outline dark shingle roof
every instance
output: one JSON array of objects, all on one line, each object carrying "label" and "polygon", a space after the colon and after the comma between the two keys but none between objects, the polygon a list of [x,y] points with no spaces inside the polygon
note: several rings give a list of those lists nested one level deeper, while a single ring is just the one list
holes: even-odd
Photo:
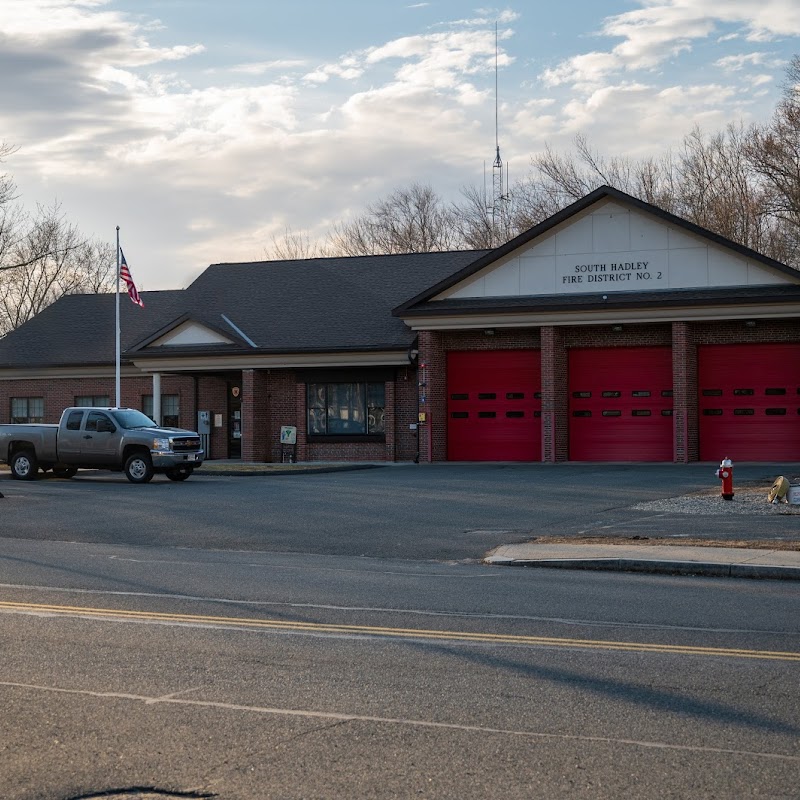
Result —
[{"label": "dark shingle roof", "polygon": [[[237,344],[212,347],[215,352],[277,352],[404,349],[414,336],[391,312],[397,305],[462,268],[486,251],[464,251],[211,265],[185,290],[142,292],[145,308],[137,308],[125,297],[121,298],[122,353],[184,317],[227,333]],[[114,295],[70,295],[59,300],[17,330],[0,339],[0,368],[112,364],[114,360]],[[223,314],[259,347],[256,351],[239,338],[222,318]],[[171,346],[169,353],[176,356],[185,349]]]}]

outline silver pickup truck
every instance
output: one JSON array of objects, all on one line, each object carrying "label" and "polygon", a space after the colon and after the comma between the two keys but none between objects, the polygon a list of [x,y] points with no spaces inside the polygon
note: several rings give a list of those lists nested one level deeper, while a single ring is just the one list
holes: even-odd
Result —
[{"label": "silver pickup truck", "polygon": [[138,410],[126,408],[72,408],[64,410],[59,424],[0,424],[0,461],[10,465],[12,477],[21,480],[34,480],[40,468],[46,472],[49,468],[59,477],[73,477],[79,468],[104,469],[124,472],[130,482],[147,483],[156,472],[163,473],[172,481],[184,481],[204,460],[200,436],[195,432],[179,429],[158,427],[155,422]]}]

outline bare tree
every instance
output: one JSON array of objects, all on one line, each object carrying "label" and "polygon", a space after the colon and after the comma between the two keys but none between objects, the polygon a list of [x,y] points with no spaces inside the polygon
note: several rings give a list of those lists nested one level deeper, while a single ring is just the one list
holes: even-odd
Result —
[{"label": "bare tree", "polygon": [[[113,245],[89,240],[82,236],[75,225],[67,221],[58,203],[39,208],[31,215],[17,202],[15,181],[8,173],[0,177],[0,336],[16,328],[63,295],[80,292],[95,293],[114,289],[116,259]],[[0,147],[0,164],[16,149],[3,143]]]},{"label": "bare tree", "polygon": [[461,189],[462,201],[454,204],[452,209],[459,239],[468,249],[487,249],[495,247],[503,243],[496,240],[496,228],[493,223],[489,199],[485,187],[467,186]]},{"label": "bare tree", "polygon": [[265,258],[269,259],[288,260],[319,258],[328,255],[325,245],[311,239],[307,231],[295,231],[288,225],[280,237],[273,235],[271,239],[271,244],[264,251]]},{"label": "bare tree", "polygon": [[113,289],[116,276],[116,260],[113,246],[107,243],[84,240],[76,227],[65,220],[58,204],[45,209],[41,208],[23,236],[15,242],[11,250],[11,259],[15,266],[7,268],[0,281],[0,336],[20,326],[56,300],[67,294],[107,292]]},{"label": "bare tree", "polygon": [[770,122],[765,125],[754,127],[746,146],[746,154],[754,169],[763,180],[766,190],[768,210],[784,225],[785,236],[789,241],[787,248],[794,253],[800,245],[800,56],[795,56],[788,69],[783,98],[777,107]]},{"label": "bare tree", "polygon": [[396,189],[387,197],[368,206],[366,212],[350,221],[335,224],[329,239],[330,254],[353,256],[377,254],[423,252],[450,250],[460,244],[451,209],[431,187],[415,183],[407,188]]},{"label": "bare tree", "polygon": [[669,152],[660,158],[630,159],[623,157],[605,158],[593,151],[584,136],[575,137],[575,153],[563,155],[549,148],[532,160],[532,172],[525,181],[515,187],[515,223],[520,226],[535,224],[602,185],[610,185],[737,242],[790,264],[796,257],[786,235],[786,226],[776,216],[771,193],[754,166],[752,156],[755,134],[739,125],[731,125],[723,131],[707,136],[697,127],[684,137],[682,148],[675,153]]}]

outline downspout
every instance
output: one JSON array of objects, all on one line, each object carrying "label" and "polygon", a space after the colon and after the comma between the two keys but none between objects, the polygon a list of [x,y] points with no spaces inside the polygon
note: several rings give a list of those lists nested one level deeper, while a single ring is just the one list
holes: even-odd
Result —
[{"label": "downspout", "polygon": [[418,366],[418,357],[419,353],[418,346],[418,336],[409,347],[408,355],[410,366],[414,367],[415,371],[414,378],[416,385],[416,400],[417,420],[415,424],[416,440],[416,453],[414,459],[414,464],[419,464],[420,460],[420,436],[419,423],[420,401],[419,371]]}]

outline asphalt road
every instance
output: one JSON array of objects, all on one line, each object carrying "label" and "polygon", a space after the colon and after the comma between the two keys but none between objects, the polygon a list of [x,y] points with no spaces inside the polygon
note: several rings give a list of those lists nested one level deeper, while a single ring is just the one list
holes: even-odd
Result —
[{"label": "asphalt road", "polygon": [[[173,484],[161,476],[146,486],[134,486],[114,473],[79,473],[78,479],[20,482],[0,478],[0,537],[224,549],[443,560],[478,559],[491,548],[545,534],[569,535],[589,532],[602,535],[693,536],[764,539],[799,535],[797,517],[730,517],[643,512],[630,508],[634,504],[719,485],[709,465],[404,465],[341,473],[255,477],[194,477],[185,483]],[[761,480],[769,487],[777,469],[791,475],[791,467],[737,466],[737,481]]]},{"label": "asphalt road", "polygon": [[[609,531],[660,524],[669,535],[720,535],[719,518],[666,518],[633,511],[630,504],[709,486],[708,467],[408,467],[346,473],[256,478],[206,478],[136,487],[110,474],[23,483],[0,480],[0,760],[0,796],[5,800],[59,800],[214,796],[223,800],[279,798],[442,798],[795,797],[800,780],[800,594],[794,582],[509,569],[476,563],[487,548],[542,532],[577,532],[592,524]],[[797,535],[797,519],[737,517],[731,536],[763,538],[788,521],[785,535]],[[764,467],[753,467],[752,478],[772,479]]]},{"label": "asphalt road", "polygon": [[7,539],[0,542],[0,765],[4,800],[64,800],[139,787],[130,797],[150,797],[143,790],[238,800],[269,798],[444,798],[793,797],[800,778],[800,597],[793,583],[515,570],[476,565],[330,556],[193,550]]}]

